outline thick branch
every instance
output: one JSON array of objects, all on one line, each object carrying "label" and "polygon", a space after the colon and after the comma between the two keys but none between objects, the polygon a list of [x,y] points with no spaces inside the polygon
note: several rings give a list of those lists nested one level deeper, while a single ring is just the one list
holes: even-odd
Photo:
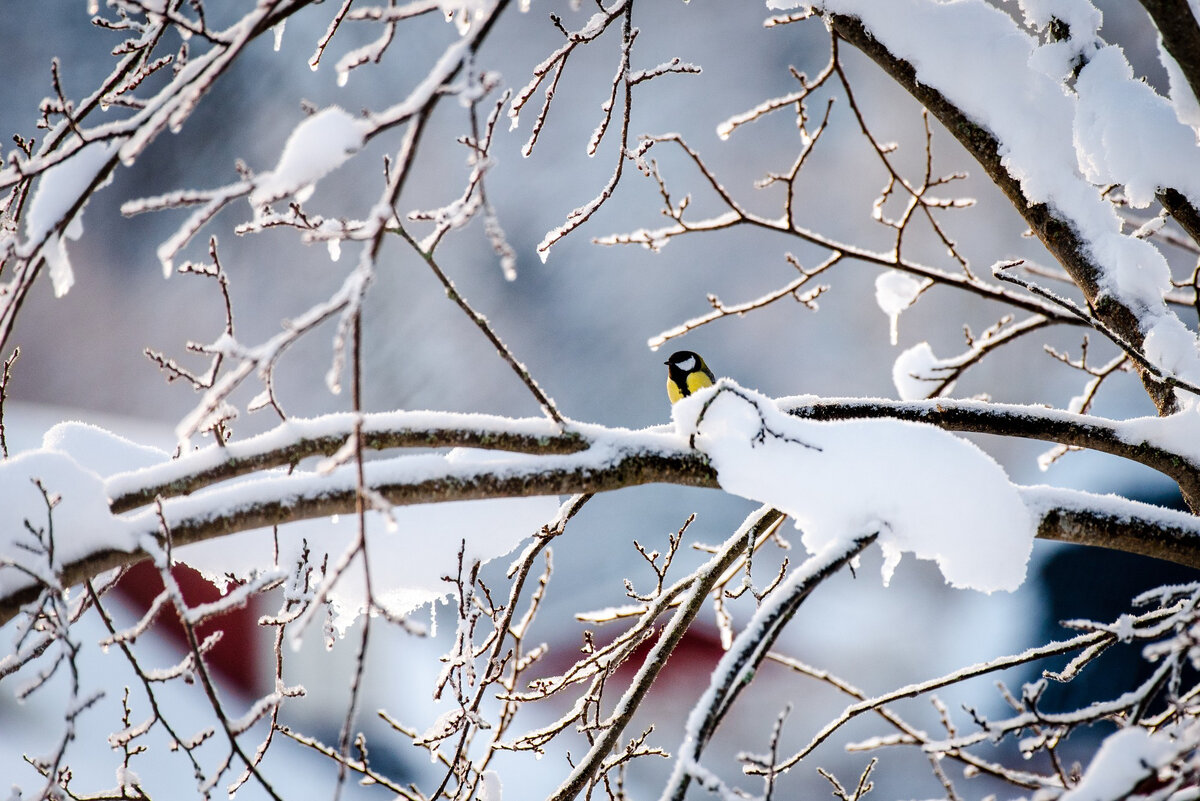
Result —
[{"label": "thick branch", "polygon": [[1103,498],[1088,493],[1044,487],[1021,489],[1023,498],[1039,520],[1037,534],[1040,539],[1099,547],[1156,558],[1193,568],[1200,569],[1200,521],[1194,515],[1136,502],[1118,499],[1106,506]]},{"label": "thick branch", "polygon": [[1200,97],[1200,26],[1192,13],[1187,0],[1139,0],[1150,16],[1162,39],[1162,46],[1178,64],[1194,96]]},{"label": "thick branch", "polygon": [[[939,91],[918,81],[915,68],[908,62],[896,56],[869,33],[859,18],[829,13],[828,19],[835,33],[870,57],[894,80],[930,111],[984,169],[991,180],[1005,195],[1051,254],[1063,267],[1083,293],[1095,315],[1135,349],[1141,350],[1144,338],[1137,314],[1110,293],[1103,292],[1100,283],[1102,272],[1092,259],[1069,219],[1058,215],[1044,203],[1031,203],[1017,180],[1002,164],[999,143],[993,134],[970,118]],[[1142,370],[1142,383],[1161,415],[1178,410],[1173,389]]]},{"label": "thick branch", "polygon": [[[601,455],[519,457],[503,463],[485,462],[458,469],[446,461],[434,477],[422,478],[401,459],[366,464],[367,484],[396,506],[457,501],[593,493],[652,483],[667,483],[699,487],[718,488],[716,475],[700,452],[635,446],[622,449],[607,449]],[[353,471],[344,468],[326,477],[315,490],[311,474],[301,474],[256,482],[252,490],[243,484],[186,497],[167,499],[161,502],[162,517],[169,525],[175,547],[249,530],[354,512],[357,494]],[[59,574],[62,586],[71,586],[111,568],[138,562],[149,557],[141,549],[131,552],[104,550],[61,566]],[[36,599],[39,588],[32,585],[0,598],[0,626],[13,617],[22,605]],[[147,535],[157,535],[161,529],[157,508],[151,508],[133,517]]]},{"label": "thick branch", "polygon": [[[106,482],[113,513],[123,513],[151,503],[158,497],[185,495],[218,482],[277,467],[298,465],[305,458],[334,455],[354,432],[354,414],[340,414],[307,420],[295,418],[264,434],[235,443],[211,446],[153,469],[118,475]],[[578,433],[564,431],[543,421],[522,421],[484,416],[438,413],[438,425],[430,425],[428,414],[388,412],[362,415],[363,448],[378,450],[393,448],[448,448],[461,447],[502,450],[516,453],[567,454],[585,450],[591,443]]]},{"label": "thick branch", "polygon": [[[366,477],[370,486],[395,505],[600,492],[651,483],[718,488],[717,475],[698,451],[633,446],[609,451],[606,456],[517,456],[505,463],[483,462],[467,469],[447,469],[431,478],[415,479],[413,470],[396,470],[389,461],[368,463]],[[1160,558],[1200,569],[1200,521],[1193,516],[1133,502],[1059,490],[1027,489],[1022,491],[1039,521],[1038,538],[1106,547]],[[352,471],[343,469],[325,478],[316,491],[310,475],[286,476],[256,483],[254,497],[248,497],[247,485],[215,489],[196,496],[163,500],[162,511],[177,546],[238,532],[338,514],[347,514],[354,510],[356,494]],[[107,550],[61,566],[61,585],[69,587],[115,566],[132,564],[147,558],[146,552]],[[29,586],[0,599],[0,626],[37,597],[38,588]],[[149,535],[159,533],[157,508],[134,516]]]}]

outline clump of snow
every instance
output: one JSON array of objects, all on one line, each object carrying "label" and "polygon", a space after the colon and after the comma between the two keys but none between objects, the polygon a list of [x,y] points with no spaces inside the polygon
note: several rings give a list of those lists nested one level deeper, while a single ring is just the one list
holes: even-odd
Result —
[{"label": "clump of snow", "polygon": [[1102,21],[1102,14],[1089,0],[1019,0],[1018,4],[1027,25],[1037,29],[1044,28],[1056,19],[1068,25],[1072,38],[1083,35],[1096,37]]},{"label": "clump of snow", "polygon": [[1026,25],[1036,31],[1043,31],[1055,21],[1066,24],[1067,38],[1054,41],[1048,41],[1035,48],[1028,62],[1031,67],[1058,81],[1065,81],[1072,76],[1073,71],[1103,44],[1098,34],[1102,21],[1102,13],[1088,0],[1021,0],[1020,5]]},{"label": "clump of snow", "polygon": [[44,242],[43,251],[55,296],[60,297],[66,294],[74,283],[74,275],[66,248],[65,239],[78,240],[83,232],[81,207],[62,232],[55,234],[52,230],[60,224],[84,195],[116,151],[121,140],[105,140],[86,144],[65,160],[45,171],[36,186],[25,219],[27,249],[35,248]]},{"label": "clump of snow", "polygon": [[893,382],[901,400],[918,400],[927,398],[940,379],[939,372],[945,369],[945,363],[934,354],[928,342],[921,342],[907,349],[899,355],[893,363],[892,374]]},{"label": "clump of snow", "polygon": [[1167,451],[1178,454],[1200,464],[1200,404],[1191,403],[1175,414],[1163,417],[1155,416],[1128,419],[1117,424],[1117,430],[1121,440],[1137,446],[1144,442]]},{"label": "clump of snow", "polygon": [[48,430],[43,438],[42,448],[70,454],[73,459],[84,468],[103,477],[130,470],[142,469],[169,461],[169,454],[157,448],[138,444],[98,426],[78,421],[60,422]]},{"label": "clump of snow", "polygon": [[[1179,753],[1179,744],[1173,743],[1169,731],[1157,736],[1140,727],[1132,726],[1118,731],[1108,736],[1101,745],[1084,775],[1078,784],[1060,797],[1060,801],[1104,801],[1128,797],[1139,783],[1154,775],[1158,767],[1167,763]],[[1194,748],[1194,734],[1189,739]]]},{"label": "clump of snow", "polygon": [[1123,184],[1131,206],[1144,208],[1154,201],[1156,191],[1163,186],[1174,186],[1195,200],[1200,199],[1200,151],[1196,146],[1196,132],[1180,122],[1172,105],[1145,83],[1134,79],[1133,71],[1119,46],[1109,45],[1096,52],[1080,72],[1075,86],[1078,98],[1074,122],[1074,140],[1080,169],[1086,179],[1097,185]]},{"label": "clump of snow", "polygon": [[1198,361],[1197,338],[1177,317],[1164,317],[1159,319],[1147,333],[1143,343],[1143,351],[1147,359],[1167,371],[1194,384],[1200,383],[1200,366]]},{"label": "clump of snow", "polygon": [[875,283],[875,299],[881,310],[890,318],[890,341],[893,346],[898,345],[898,320],[901,312],[910,307],[924,289],[930,285],[931,280],[920,281],[905,273],[898,270],[888,270],[877,276]]},{"label": "clump of snow", "polygon": [[1017,489],[997,463],[973,444],[933,426],[896,420],[877,419],[830,422],[802,421],[783,412],[771,399],[723,378],[718,384],[679,401],[672,409],[676,430],[710,458],[724,490],[776,507],[791,516],[802,531],[802,541],[810,554],[876,531],[884,555],[883,576],[886,584],[904,552],[936,562],[949,585],[983,591],[1014,590],[1023,582],[1035,532],[1035,521]]},{"label": "clump of snow", "polygon": [[250,195],[250,203],[256,209],[293,194],[301,203],[310,196],[318,180],[339,167],[362,147],[371,128],[367,121],[353,116],[337,106],[330,106],[308,117],[295,128],[286,143],[276,167],[273,171],[256,176],[254,189]]},{"label": "clump of snow", "polygon": [[[99,551],[110,549],[132,551],[137,547],[136,529],[110,513],[101,477],[63,451],[40,449],[26,452],[0,462],[0,597],[30,585],[32,575],[52,586],[58,584],[54,573],[65,564]],[[55,505],[47,509],[47,495]]]}]

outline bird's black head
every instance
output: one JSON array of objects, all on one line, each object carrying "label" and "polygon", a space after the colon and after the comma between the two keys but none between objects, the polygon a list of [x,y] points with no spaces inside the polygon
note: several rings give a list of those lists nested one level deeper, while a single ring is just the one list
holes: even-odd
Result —
[{"label": "bird's black head", "polygon": [[668,360],[664,363],[671,368],[680,370],[685,374],[697,368],[702,362],[701,358],[696,352],[684,350],[673,353]]}]

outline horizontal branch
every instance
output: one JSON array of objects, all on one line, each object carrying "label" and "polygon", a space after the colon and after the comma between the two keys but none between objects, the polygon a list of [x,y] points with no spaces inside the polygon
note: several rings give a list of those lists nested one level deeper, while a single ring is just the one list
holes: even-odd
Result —
[{"label": "horizontal branch", "polygon": [[1090,493],[1043,486],[1021,488],[1022,497],[1039,522],[1036,536],[1040,539],[1098,547],[1155,558],[1200,570],[1200,519],[1191,514],[1112,496],[1100,496]]},{"label": "horizontal branch", "polygon": [[[1035,406],[952,399],[904,402],[884,399],[795,397],[779,399],[781,407],[798,417],[823,421],[887,417],[931,424],[947,430],[1028,438],[1115,455],[1154,468],[1178,483],[1188,498],[1200,497],[1200,465],[1178,452],[1167,450],[1130,430],[1130,423]],[[112,476],[105,483],[113,513],[123,513],[153,503],[156,498],[185,495],[226,480],[277,467],[295,467],[307,458],[331,456],[344,446],[354,430],[354,414],[342,413],[307,419],[291,419],[270,431],[238,442],[210,446],[157,466]],[[404,411],[363,414],[364,449],[381,450],[393,448],[476,448],[526,454],[559,455],[579,453],[624,431],[570,421],[565,429],[544,418],[515,419],[491,415]],[[646,429],[635,436],[656,436],[655,429]]]},{"label": "horizontal branch", "polygon": [[[156,467],[115,475],[105,482],[113,513],[123,513],[151,503],[158,497],[184,495],[225,480],[278,467],[295,466],[308,457],[331,456],[344,446],[354,430],[356,416],[348,412],[309,419],[292,419],[263,434],[223,445],[213,445]],[[515,420],[508,418],[475,414],[388,412],[362,415],[363,448],[374,450],[397,448],[446,448],[463,447],[535,454],[568,454],[585,450],[591,443],[577,432],[564,431],[546,419]]]},{"label": "horizontal branch", "polygon": [[[452,460],[437,454],[400,457],[366,463],[364,472],[368,486],[394,506],[474,500],[593,493],[652,483],[718,488],[716,474],[701,453],[672,445],[672,436],[646,434],[625,446],[604,444],[577,455],[516,455],[503,461],[483,460]],[[129,518],[137,536],[162,536],[160,514],[169,527],[172,543],[177,546],[260,528],[354,512],[358,487],[353,463],[325,475],[300,473],[263,478],[210,489],[188,497],[167,498]],[[130,552],[106,548],[59,567],[60,584],[66,588],[111,568],[143,561],[149,555],[140,549]],[[0,626],[13,617],[22,605],[36,599],[40,588],[30,585],[0,598]]]},{"label": "horizontal branch", "polygon": [[[503,457],[429,453],[374,460],[365,465],[366,484],[392,505],[602,492],[651,483],[719,489],[718,477],[706,458],[666,427],[630,431],[570,422],[566,432],[545,418],[518,420],[492,416],[423,412],[395,412],[364,416],[364,436],[371,447],[465,447],[509,450]],[[161,536],[164,519],[174,544],[182,545],[244,531],[353,512],[358,489],[352,463],[324,472],[269,473],[218,487],[208,484],[343,449],[353,428],[353,414],[286,422],[273,431],[224,447],[214,446],[185,457],[110,478],[105,486],[116,504],[133,509],[136,498],[154,497],[157,503],[123,519],[134,537]],[[1138,420],[1121,423],[1049,409],[947,400],[900,403],[882,400],[789,398],[779,402],[780,408],[817,421],[886,416],[930,423],[946,429],[1039,438],[1127,457],[1194,482],[1195,465],[1148,442]],[[1200,568],[1200,518],[1122,499],[1040,488],[1022,490],[1037,522],[1039,538],[1118,549]],[[107,569],[146,559],[145,552],[110,549],[90,554],[59,567],[62,586],[70,586]],[[0,597],[0,626],[37,595],[37,587],[27,586]],[[169,497],[169,493],[195,492],[185,497]]]}]

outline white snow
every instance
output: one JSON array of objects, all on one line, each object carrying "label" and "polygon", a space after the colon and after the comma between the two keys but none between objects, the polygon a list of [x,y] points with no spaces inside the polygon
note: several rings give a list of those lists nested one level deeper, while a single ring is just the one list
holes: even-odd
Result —
[{"label": "white snow", "polygon": [[168,461],[170,455],[161,449],[135,443],[96,425],[78,421],[66,421],[49,428],[43,438],[42,448],[68,453],[82,468],[101,476],[108,476],[119,471],[147,468]]},{"label": "white snow", "polygon": [[1196,146],[1196,132],[1179,121],[1172,105],[1144,82],[1134,79],[1133,71],[1120,48],[1110,44],[1095,53],[1080,73],[1075,86],[1078,98],[1074,122],[1075,147],[1081,171],[1086,179],[1097,185],[1123,184],[1130,203],[1139,208],[1148,206],[1161,186],[1172,186],[1188,195],[1195,202],[1200,199],[1200,150]]},{"label": "white snow", "polygon": [[905,273],[898,270],[888,270],[878,275],[875,282],[875,299],[881,310],[889,317],[890,327],[890,341],[893,346],[898,345],[898,320],[901,312],[910,307],[919,295],[931,282],[930,280],[920,281]]},{"label": "white snow", "polygon": [[903,351],[893,363],[892,378],[900,399],[908,401],[927,398],[936,385],[938,372],[943,363],[933,352],[928,342],[921,342]]},{"label": "white snow", "polygon": [[74,275],[66,248],[65,239],[77,240],[83,233],[81,206],[64,230],[54,234],[54,230],[67,216],[73,207],[83,197],[115,152],[120,142],[115,139],[89,143],[82,147],[68,159],[46,170],[36,185],[25,218],[26,240],[24,248],[30,256],[37,247],[42,246],[55,296],[60,297],[66,294],[74,283]]},{"label": "white snow", "polygon": [[786,414],[770,399],[722,378],[717,385],[681,400],[673,406],[673,418],[679,435],[694,438],[695,446],[711,458],[723,489],[786,511],[802,531],[802,542],[810,553],[822,552],[831,544],[878,531],[884,557],[883,576],[886,584],[904,552],[936,562],[949,585],[987,592],[1016,589],[1024,580],[1036,525],[1020,494],[997,463],[974,445],[933,426],[886,419],[821,422],[800,420]]},{"label": "white snow", "polygon": [[1136,445],[1146,442],[1161,449],[1183,456],[1200,465],[1200,406],[1193,404],[1171,416],[1134,418],[1119,422],[1118,430],[1122,439],[1127,442]]},{"label": "white snow", "polygon": [[[46,570],[106,549],[129,551],[136,550],[139,527],[110,513],[103,477],[116,470],[148,467],[167,460],[167,454],[155,448],[139,445],[97,426],[79,422],[61,422],[44,434],[40,448],[29,448],[0,463],[0,560],[8,560],[20,567],[0,567],[0,596],[31,583],[21,568],[52,581]],[[45,497],[34,482],[38,480],[50,495],[59,499],[51,513],[47,510]],[[25,525],[45,531],[46,541],[40,546]],[[53,534],[53,560],[44,550]]]},{"label": "white snow", "polygon": [[[805,5],[858,17],[877,40],[916,68],[918,81],[938,90],[997,139],[1002,163],[1032,203],[1045,203],[1072,226],[1101,272],[1100,286],[1137,314],[1142,332],[1185,327],[1162,301],[1171,288],[1166,260],[1152,243],[1122,234],[1122,219],[1093,181],[1124,183],[1133,203],[1146,202],[1161,185],[1171,185],[1192,198],[1200,198],[1199,164],[1194,132],[1178,120],[1171,104],[1133,76],[1122,51],[1110,46],[1096,50],[1096,17],[1077,2],[1024,2],[1021,9],[1036,23],[1062,13],[1075,26],[1067,49],[1060,43],[1043,44],[1005,12],[981,0],[934,2],[927,0],[824,0]],[[1171,371],[1192,382],[1200,378],[1200,355],[1195,347],[1170,349]],[[1063,70],[1074,53],[1089,57],[1074,88],[1065,84]]]},{"label": "white snow", "polygon": [[254,210],[293,194],[302,202],[310,196],[318,180],[339,167],[362,147],[372,127],[366,120],[354,117],[339,107],[330,106],[301,121],[288,138],[275,170],[256,176],[254,189],[249,196]]},{"label": "white snow", "polygon": [[[58,581],[52,573],[64,564],[103,549],[133,551],[137,546],[136,528],[110,515],[100,476],[86,468],[65,452],[40,448],[0,462],[0,597],[30,584],[30,573],[54,587]],[[35,482],[39,483],[56,503],[51,511],[47,507],[47,498]],[[39,539],[27,526],[40,533]]]},{"label": "white snow", "polygon": [[1114,732],[1104,740],[1079,783],[1060,797],[1060,801],[1113,801],[1126,797],[1142,781],[1154,775],[1157,767],[1178,754],[1179,748],[1168,736],[1152,734],[1144,728],[1133,726]]}]

